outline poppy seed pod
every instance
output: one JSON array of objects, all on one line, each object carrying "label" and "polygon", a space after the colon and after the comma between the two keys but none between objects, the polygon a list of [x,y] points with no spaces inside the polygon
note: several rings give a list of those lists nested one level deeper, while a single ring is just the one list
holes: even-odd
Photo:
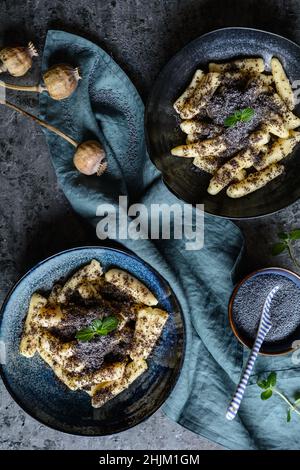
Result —
[{"label": "poppy seed pod", "polygon": [[9,47],[3,48],[0,52],[0,61],[2,62],[0,66],[0,72],[8,72],[11,76],[19,77],[25,75],[32,65],[32,58],[38,54],[32,42],[29,42],[28,47]]},{"label": "poppy seed pod", "polygon": [[32,120],[52,132],[64,139],[76,149],[73,159],[73,163],[78,171],[86,175],[92,175],[96,174],[100,176],[106,171],[107,167],[106,154],[101,144],[97,141],[91,140],[79,143],[69,136],[57,128],[33,115],[21,108],[5,100],[0,100],[0,104],[5,106]]},{"label": "poppy seed pod", "polygon": [[9,89],[20,91],[41,93],[45,91],[55,100],[62,100],[67,98],[76,90],[79,80],[81,79],[78,68],[74,68],[66,64],[53,65],[43,76],[44,85],[39,84],[35,85],[17,85],[0,81],[0,86]]},{"label": "poppy seed pod", "polygon": [[82,173],[86,175],[91,175],[96,174],[99,176],[103,174],[107,168],[107,164],[105,152],[102,146],[99,142],[92,140],[81,143],[77,148],[74,157],[73,161],[76,168]]},{"label": "poppy seed pod", "polygon": [[76,90],[79,80],[81,79],[78,68],[74,68],[69,65],[65,64],[59,64],[51,67],[43,76],[45,88],[51,97],[56,100],[61,100],[67,98]]}]

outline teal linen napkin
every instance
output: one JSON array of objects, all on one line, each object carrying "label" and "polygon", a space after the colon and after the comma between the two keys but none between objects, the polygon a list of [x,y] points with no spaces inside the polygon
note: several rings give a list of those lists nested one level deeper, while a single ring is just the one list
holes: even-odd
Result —
[{"label": "teal linen napkin", "polygon": [[[289,425],[285,423],[285,406],[275,398],[269,403],[262,402],[259,397],[259,390],[255,383],[257,371],[279,370],[278,376],[280,383],[286,391],[292,393],[300,383],[298,379],[299,369],[292,364],[290,357],[272,359],[260,358],[249,385],[238,417],[232,423],[225,420],[225,412],[240,375],[247,354],[233,337],[227,318],[227,304],[233,285],[232,277],[243,245],[243,238],[238,228],[228,220],[205,216],[205,247],[198,251],[185,251],[184,240],[121,240],[122,244],[152,265],[168,280],[179,300],[185,317],[187,333],[187,349],[183,367],[179,380],[172,394],[164,406],[164,412],[183,426],[224,446],[232,449],[281,448],[298,449],[300,442],[300,423],[295,417]],[[146,155],[143,125],[144,106],[136,90],[128,78],[107,53],[87,40],[61,31],[48,31],[43,58],[43,72],[59,57],[79,66],[83,77],[76,92],[68,99],[60,102],[54,101],[45,93],[40,96],[40,113],[42,117],[80,142],[90,138],[99,139],[104,145],[108,160],[108,171],[101,177],[87,177],[78,173],[73,166],[72,159],[74,148],[57,136],[45,131],[53,163],[60,184],[75,211],[95,225],[99,219],[96,215],[97,205],[106,203],[118,206],[118,195],[128,195],[129,202],[140,201],[148,207],[153,203],[180,203],[163,185],[159,174]]]}]

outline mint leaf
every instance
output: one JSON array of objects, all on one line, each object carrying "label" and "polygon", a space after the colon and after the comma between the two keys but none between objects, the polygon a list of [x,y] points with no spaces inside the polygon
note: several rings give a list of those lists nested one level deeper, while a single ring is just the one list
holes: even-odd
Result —
[{"label": "mint leaf", "polygon": [[252,108],[248,107],[240,110],[236,110],[233,114],[227,117],[224,121],[224,125],[227,127],[231,127],[235,125],[239,122],[247,122],[251,120],[255,114],[255,110]]},{"label": "mint leaf", "polygon": [[267,380],[269,388],[270,387],[274,387],[276,384],[277,379],[277,375],[276,372],[271,372],[268,377]]},{"label": "mint leaf", "polygon": [[277,380],[277,376],[276,372],[272,371],[268,376],[266,380],[257,380],[257,384],[260,388],[264,389],[260,396],[263,401],[267,400],[272,397],[273,393],[277,395],[288,404],[286,420],[289,424],[292,418],[292,412],[295,412],[295,414],[300,415],[300,409],[298,408],[298,404],[300,401],[300,391],[296,392],[294,396],[295,400],[293,404],[289,399],[284,393],[280,392],[275,388]]},{"label": "mint leaf", "polygon": [[277,376],[276,372],[271,372],[268,376],[266,380],[262,380],[258,379],[257,381],[257,385],[261,388],[266,390],[267,391],[276,385],[277,377]]},{"label": "mint leaf", "polygon": [[292,230],[289,235],[290,237],[290,239],[295,240],[300,239],[300,229],[294,229],[296,230]]},{"label": "mint leaf", "polygon": [[75,336],[79,341],[89,341],[97,335],[102,335],[100,336],[106,335],[116,329],[119,323],[118,317],[113,316],[108,316],[102,320],[98,319],[93,320],[89,326],[78,331]]},{"label": "mint leaf", "polygon": [[299,391],[295,393],[294,398],[294,405],[297,409],[299,407],[300,403],[300,393]]},{"label": "mint leaf", "polygon": [[279,232],[278,234],[278,238],[282,240],[286,240],[289,239],[289,235],[287,233],[283,232]]},{"label": "mint leaf", "polygon": [[85,342],[90,340],[94,337],[95,333],[95,330],[90,326],[85,328],[84,328],[77,332],[75,337],[80,341],[81,341]]},{"label": "mint leaf", "polygon": [[106,335],[117,328],[119,321],[117,317],[113,316],[109,316],[109,317],[104,318],[102,322],[101,328],[97,330],[97,334],[102,335]]},{"label": "mint leaf", "polygon": [[224,121],[224,125],[227,127],[231,127],[235,125],[239,120],[240,119],[236,118],[235,114],[228,116]]},{"label": "mint leaf", "polygon": [[294,397],[295,399],[295,404],[299,403],[300,401],[300,392],[298,392],[300,391],[296,392]]},{"label": "mint leaf", "polygon": [[240,120],[244,122],[248,122],[253,118],[255,114],[255,110],[252,108],[249,107],[242,110],[241,111]]},{"label": "mint leaf", "polygon": [[259,380],[258,379],[257,384],[260,388],[265,389],[269,388],[267,380]]},{"label": "mint leaf", "polygon": [[92,321],[91,326],[96,333],[99,329],[101,329],[103,322],[101,319],[96,319]]},{"label": "mint leaf", "polygon": [[287,247],[286,243],[282,242],[281,242],[274,244],[272,247],[272,255],[274,256],[278,255],[284,251]]},{"label": "mint leaf", "polygon": [[262,400],[266,400],[270,398],[270,396],[271,398],[273,393],[272,391],[269,387],[268,389],[261,393],[261,398]]},{"label": "mint leaf", "polygon": [[234,112],[234,116],[237,121],[241,120],[242,114],[242,110],[238,110]]}]

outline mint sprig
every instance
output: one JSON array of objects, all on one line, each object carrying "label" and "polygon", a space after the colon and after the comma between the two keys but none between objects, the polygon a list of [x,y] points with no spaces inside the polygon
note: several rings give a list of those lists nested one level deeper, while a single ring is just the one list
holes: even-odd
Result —
[{"label": "mint sprig", "polygon": [[295,241],[300,239],[300,229],[294,229],[289,232],[282,232],[278,233],[278,237],[279,241],[272,246],[272,256],[276,256],[280,254],[285,251],[287,251],[292,261],[297,269],[300,269],[300,265],[295,256],[293,245]]},{"label": "mint sprig", "polygon": [[89,326],[84,328],[80,330],[76,333],[76,338],[80,341],[86,342],[91,340],[97,335],[103,336],[108,334],[113,331],[118,327],[119,321],[117,317],[113,316],[108,316],[102,320],[98,319],[93,320]]},{"label": "mint sprig", "polygon": [[255,110],[252,108],[248,107],[240,110],[236,110],[233,114],[229,115],[224,121],[224,125],[227,127],[231,127],[235,126],[238,122],[248,122],[253,118],[255,114]]},{"label": "mint sprig", "polygon": [[257,385],[263,390],[260,396],[263,401],[267,400],[273,396],[273,394],[279,396],[288,406],[286,419],[289,424],[292,418],[292,412],[297,413],[295,414],[300,415],[300,408],[299,410],[300,399],[299,394],[295,396],[295,400],[293,404],[281,391],[279,391],[276,387],[277,380],[277,376],[276,372],[271,372],[266,379],[261,380],[260,378],[257,382]]}]

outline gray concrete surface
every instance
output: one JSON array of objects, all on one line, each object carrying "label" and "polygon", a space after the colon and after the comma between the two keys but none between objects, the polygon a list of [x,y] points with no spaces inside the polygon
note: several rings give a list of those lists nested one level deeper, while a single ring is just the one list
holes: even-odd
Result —
[{"label": "gray concrete surface", "polygon": [[[105,48],[126,71],[135,84],[145,100],[156,76],[161,68],[174,53],[192,39],[210,30],[226,26],[250,26],[280,33],[300,43],[300,2],[284,0],[166,0],[114,0],[110,1],[80,0],[67,1],[57,0],[0,0],[0,44],[22,43],[30,38],[41,51],[47,29],[57,28],[83,35]],[[88,244],[94,240],[94,233],[71,209],[57,184],[53,169],[49,160],[45,140],[39,128],[8,110],[0,108],[0,262],[1,269],[0,284],[0,303],[17,278],[39,260],[60,250],[78,245]],[[68,436],[49,429],[30,418],[15,404],[1,384],[0,425],[0,449],[214,449],[219,447],[171,422],[159,411],[146,422],[135,428],[119,435],[97,439]],[[297,227],[300,210],[300,205],[296,204],[276,215],[253,221],[239,223],[246,237],[248,252],[245,267],[248,271],[258,267],[275,264],[290,266],[289,260],[284,255],[275,260],[270,255],[270,244],[275,240],[278,229]],[[37,108],[36,96],[13,96],[14,101],[34,112]],[[37,60],[32,75],[32,82],[39,77]]]}]

